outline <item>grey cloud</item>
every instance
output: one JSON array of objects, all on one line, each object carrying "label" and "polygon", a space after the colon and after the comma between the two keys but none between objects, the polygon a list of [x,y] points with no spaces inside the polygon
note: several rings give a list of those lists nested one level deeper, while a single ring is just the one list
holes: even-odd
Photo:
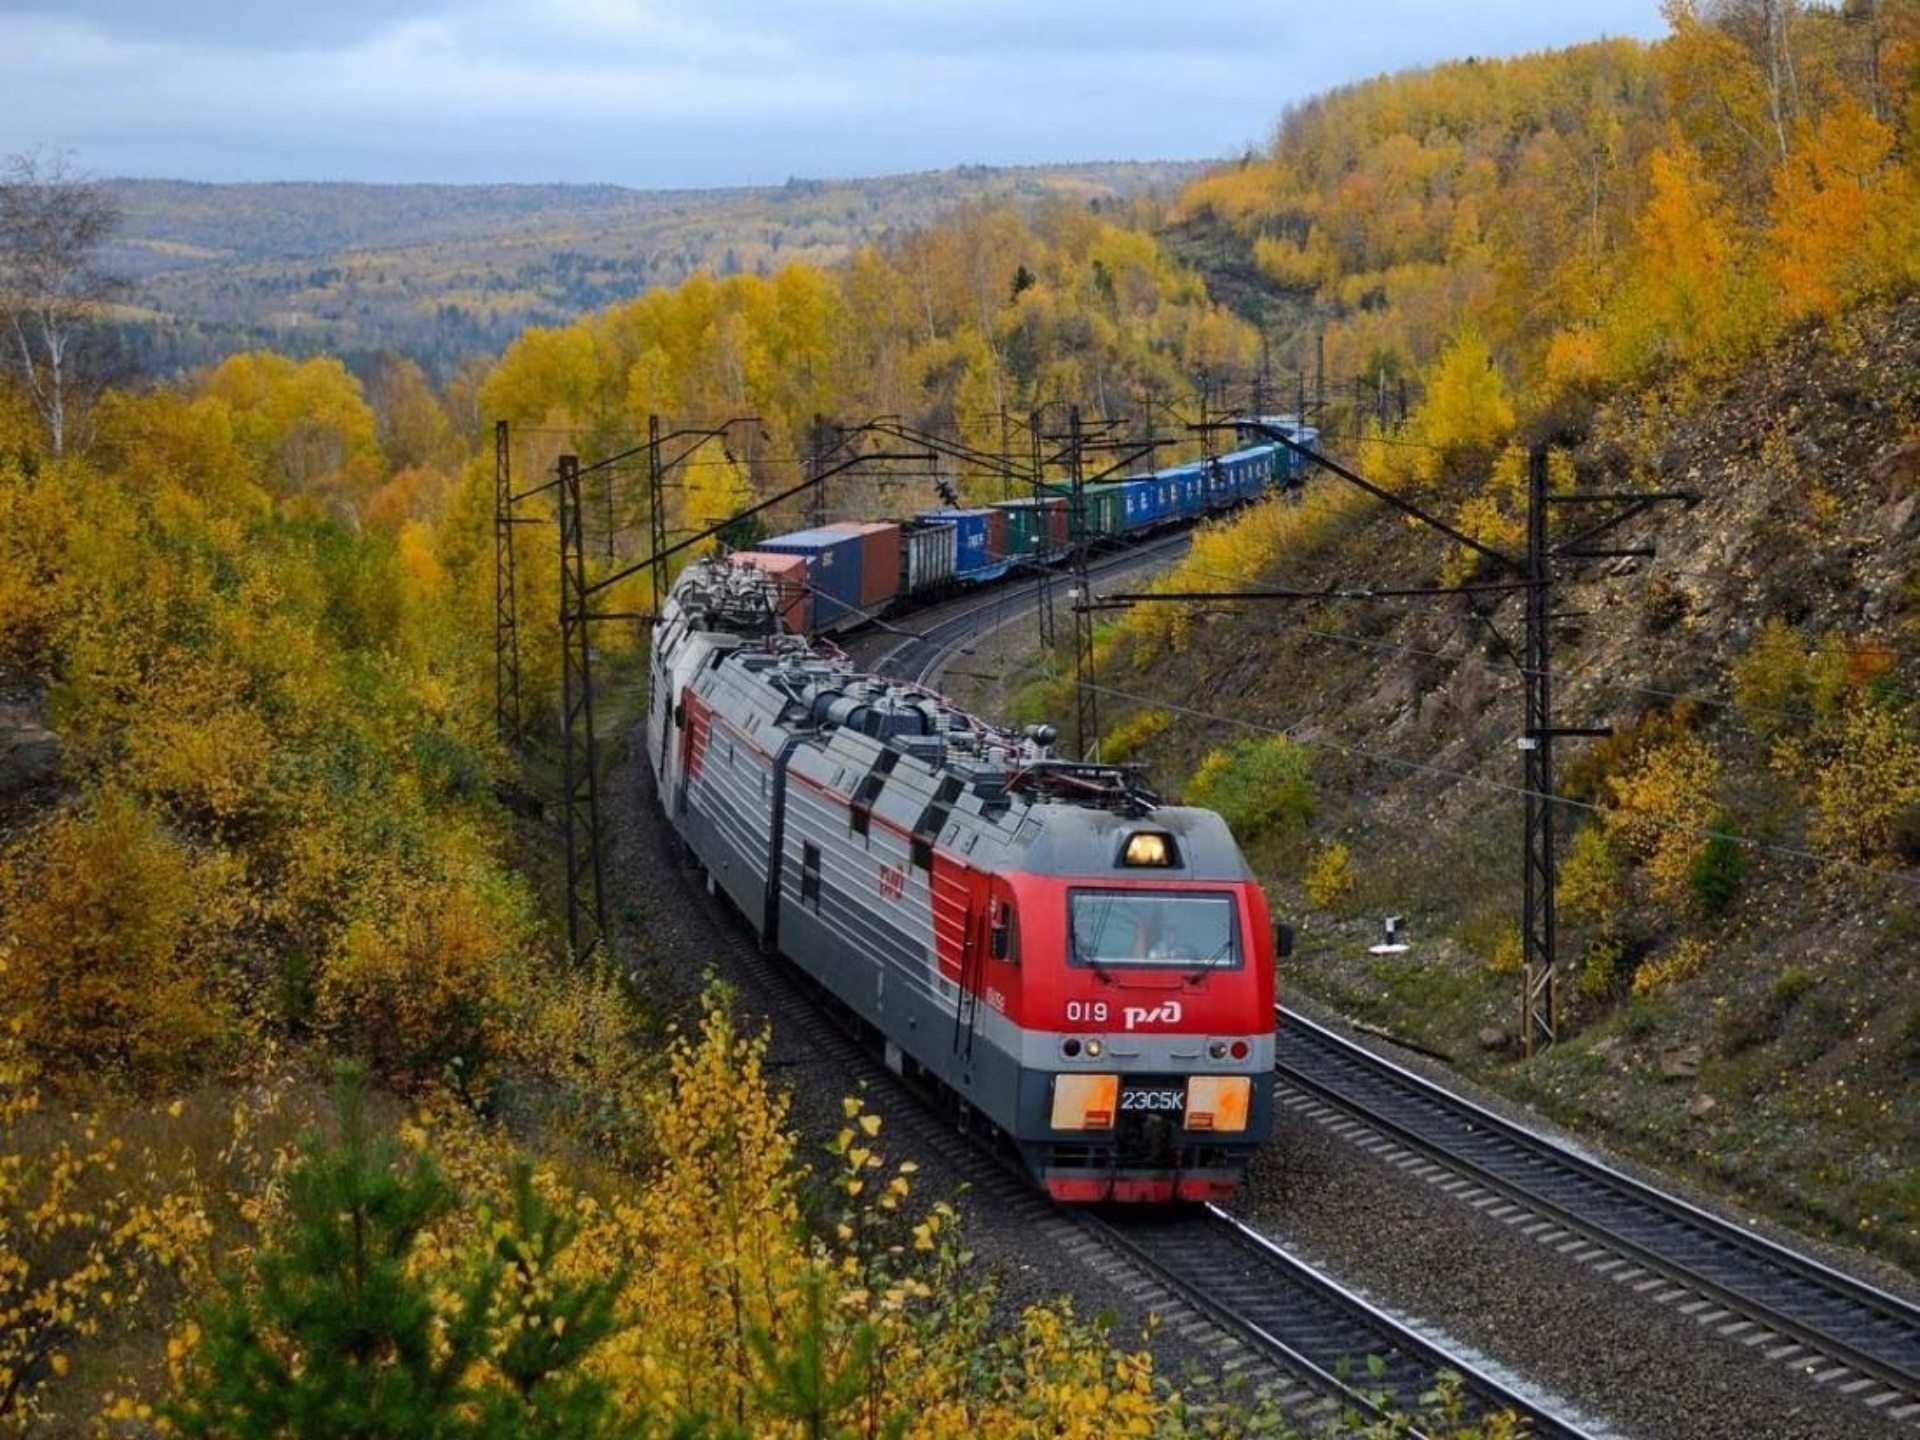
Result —
[{"label": "grey cloud", "polygon": [[291,6],[218,0],[0,0],[0,146],[69,148],[94,173],[205,179],[580,180],[643,186],[707,186],[943,168],[952,164],[1222,157],[1265,142],[1287,104],[1382,70],[1573,43],[1605,33],[1661,34],[1657,0],[1574,0],[1551,8],[1521,0],[1461,9],[1387,0],[1333,14],[1324,1],[1260,7],[1237,0],[1057,0],[434,0],[356,0]]}]

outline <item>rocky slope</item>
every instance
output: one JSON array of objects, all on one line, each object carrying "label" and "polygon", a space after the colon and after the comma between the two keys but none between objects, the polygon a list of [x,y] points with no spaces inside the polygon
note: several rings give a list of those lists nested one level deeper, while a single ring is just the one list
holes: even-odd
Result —
[{"label": "rocky slope", "polygon": [[[1605,945],[1595,923],[1562,907],[1562,1044],[1537,1062],[1517,1055],[1520,980],[1512,968],[1523,870],[1521,620],[1518,597],[1351,601],[1224,609],[1200,617],[1183,652],[1123,647],[1100,680],[1113,691],[1153,695],[1176,719],[1147,752],[1161,786],[1176,790],[1205,754],[1260,727],[1284,731],[1311,755],[1318,806],[1309,828],[1256,841],[1253,858],[1304,933],[1291,984],[1443,1054],[1492,1083],[1658,1161],[1704,1175],[1735,1198],[1920,1268],[1920,801],[1894,815],[1891,846],[1870,854],[1842,846],[1819,822],[1815,771],[1782,752],[1783,741],[1814,752],[1809,706],[1841,714],[1869,699],[1893,720],[1859,781],[1920,797],[1914,699],[1920,687],[1920,306],[1909,300],[1791,340],[1734,376],[1613,399],[1581,416],[1571,438],[1583,491],[1692,491],[1696,504],[1661,506],[1610,540],[1655,545],[1655,557],[1563,563],[1555,596],[1556,724],[1615,727],[1611,740],[1560,742],[1561,855],[1659,745],[1683,734],[1702,744],[1718,766],[1707,792],[1671,833],[1724,831],[1725,895],[1705,905],[1698,880],[1657,898],[1641,865],[1618,880],[1624,908]],[[1265,579],[1297,588],[1432,585],[1448,543],[1375,506],[1306,553],[1278,558]],[[1352,853],[1351,889],[1315,908],[1303,882],[1307,867],[1337,840]],[[1770,635],[1801,679],[1768,705],[1763,647]],[[1414,945],[1402,956],[1370,955],[1386,914],[1402,915]],[[1466,492],[1442,485],[1420,501],[1446,515]],[[1129,712],[1108,699],[1101,714],[1108,731]]]}]

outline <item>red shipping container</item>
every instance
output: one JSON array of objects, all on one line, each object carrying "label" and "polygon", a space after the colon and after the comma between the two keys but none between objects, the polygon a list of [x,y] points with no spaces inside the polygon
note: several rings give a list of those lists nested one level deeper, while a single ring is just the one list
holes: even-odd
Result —
[{"label": "red shipping container", "polygon": [[987,513],[986,557],[990,562],[1007,558],[1007,517],[1004,511],[990,508]]},{"label": "red shipping container", "polygon": [[1042,503],[1046,513],[1046,529],[1051,547],[1057,550],[1065,549],[1069,542],[1069,517],[1067,501],[1063,498],[1053,497]]},{"label": "red shipping container", "polygon": [[897,595],[901,568],[901,537],[899,524],[883,522],[837,522],[823,528],[832,531],[862,536],[861,587],[859,606],[870,613],[876,613]]},{"label": "red shipping container", "polygon": [[804,555],[750,551],[736,553],[730,557],[733,561],[750,564],[772,576],[778,586],[780,614],[790,632],[800,634],[807,633],[811,610],[811,596],[808,573],[808,560]]}]

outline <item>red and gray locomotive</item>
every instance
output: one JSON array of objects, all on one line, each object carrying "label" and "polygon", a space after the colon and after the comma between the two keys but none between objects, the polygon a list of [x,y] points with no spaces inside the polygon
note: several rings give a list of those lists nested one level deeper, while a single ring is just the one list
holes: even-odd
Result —
[{"label": "red and gray locomotive", "polygon": [[1121,769],[1054,759],[1045,727],[1014,733],[969,715],[928,691],[857,673],[844,659],[784,630],[776,581],[750,562],[697,561],[676,581],[654,633],[648,751],[667,818],[768,949],[782,953],[870,1029],[894,1070],[936,1086],[1006,1136],[1038,1183],[1060,1201],[1216,1200],[1231,1194],[1271,1129],[1276,939],[1264,897],[1221,818],[1206,810],[1155,805]]}]

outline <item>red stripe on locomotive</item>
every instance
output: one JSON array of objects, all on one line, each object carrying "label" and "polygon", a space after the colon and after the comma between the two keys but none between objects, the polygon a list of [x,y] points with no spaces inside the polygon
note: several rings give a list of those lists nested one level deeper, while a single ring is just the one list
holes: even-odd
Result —
[{"label": "red stripe on locomotive", "polygon": [[681,701],[685,715],[683,767],[687,780],[697,779],[702,770],[710,743],[712,716],[710,709],[688,688],[683,690]]}]

